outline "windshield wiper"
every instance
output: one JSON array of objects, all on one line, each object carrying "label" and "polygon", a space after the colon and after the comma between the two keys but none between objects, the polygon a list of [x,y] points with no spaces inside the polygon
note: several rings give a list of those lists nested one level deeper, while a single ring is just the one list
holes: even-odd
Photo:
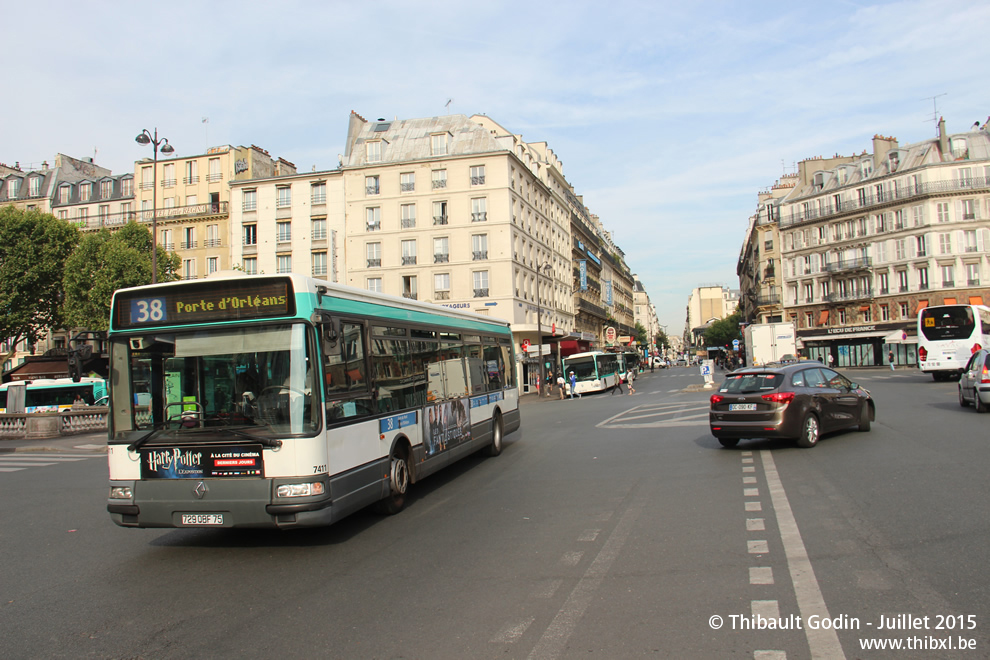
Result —
[{"label": "windshield wiper", "polygon": [[280,448],[283,444],[282,440],[274,438],[269,438],[234,429],[229,427],[221,427],[216,430],[218,430],[252,440],[266,447],[273,448]]},{"label": "windshield wiper", "polygon": [[128,451],[135,451],[161,431],[167,429],[167,421],[154,426],[150,432],[132,443],[127,447]]}]

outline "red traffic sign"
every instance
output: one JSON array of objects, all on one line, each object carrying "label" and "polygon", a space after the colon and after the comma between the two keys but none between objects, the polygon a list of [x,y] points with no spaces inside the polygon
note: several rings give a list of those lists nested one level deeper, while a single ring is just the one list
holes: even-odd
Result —
[{"label": "red traffic sign", "polygon": [[528,339],[524,339],[521,343],[521,347],[524,352],[528,352],[530,346],[530,342]]},{"label": "red traffic sign", "polygon": [[617,335],[615,327],[607,327],[605,330],[605,338],[608,343],[614,343]]}]

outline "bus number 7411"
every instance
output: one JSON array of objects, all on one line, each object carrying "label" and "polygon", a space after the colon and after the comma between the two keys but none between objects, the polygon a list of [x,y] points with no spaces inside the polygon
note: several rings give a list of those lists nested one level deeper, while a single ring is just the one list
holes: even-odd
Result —
[{"label": "bus number 7411", "polygon": [[315,465],[314,468],[314,473],[325,473],[327,470],[327,466],[325,465]]}]

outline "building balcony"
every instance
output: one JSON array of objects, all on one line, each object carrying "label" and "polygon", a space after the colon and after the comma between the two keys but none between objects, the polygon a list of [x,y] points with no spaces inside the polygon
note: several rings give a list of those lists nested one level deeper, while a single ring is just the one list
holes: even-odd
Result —
[{"label": "building balcony", "polygon": [[472,186],[483,185],[485,184],[485,176],[470,176]]},{"label": "building balcony", "polygon": [[381,258],[373,259],[369,258],[367,261],[367,268],[374,268],[381,267]]},{"label": "building balcony", "polygon": [[477,288],[473,290],[473,298],[479,298],[488,297],[489,293],[489,288]]},{"label": "building balcony", "polygon": [[450,300],[450,290],[444,290],[442,291],[436,291],[433,297],[437,300]]},{"label": "building balcony", "polygon": [[846,302],[873,299],[873,291],[867,290],[865,291],[854,291],[843,293],[833,292],[823,296],[823,302],[832,304]]},{"label": "building balcony", "polygon": [[191,177],[184,177],[183,179],[183,183],[188,185],[189,184],[197,184],[199,181],[199,176],[193,176]]},{"label": "building balcony", "polygon": [[486,250],[484,251],[472,251],[472,260],[488,260],[488,251]]},{"label": "building balcony", "polygon": [[448,182],[444,179],[445,180],[432,180],[432,190],[442,189],[446,188]]},{"label": "building balcony", "polygon": [[401,228],[406,229],[415,228],[416,224],[415,218],[401,218]]},{"label": "building balcony", "polygon": [[448,225],[448,218],[445,214],[441,216],[433,216],[433,225]]},{"label": "building balcony", "polygon": [[184,241],[180,243],[180,249],[192,249],[198,247],[198,241]]},{"label": "building balcony", "polygon": [[824,272],[834,273],[838,272],[860,270],[866,270],[872,268],[872,257],[859,257],[861,258],[849,259],[827,264],[824,267]]},{"label": "building balcony", "polygon": [[449,263],[449,253],[441,253],[439,254],[434,254],[434,264],[445,263]]},{"label": "building balcony", "polygon": [[403,297],[408,299],[417,300],[418,298],[418,294],[417,292],[409,291],[404,291],[402,294]]},{"label": "building balcony", "polygon": [[779,295],[764,295],[762,296],[757,296],[753,301],[755,306],[762,307],[777,306],[781,304],[781,299]]},{"label": "building balcony", "polygon": [[415,265],[417,262],[417,256],[402,256],[401,261],[401,265]]},{"label": "building balcony", "polygon": [[471,218],[472,222],[485,222],[487,219],[487,212],[477,212],[471,214]]},{"label": "building balcony", "polygon": [[121,226],[133,221],[141,223],[151,223],[154,218],[160,221],[168,219],[195,219],[228,214],[228,202],[219,202],[212,204],[202,204],[164,208],[159,208],[153,213],[151,209],[139,211],[129,211],[77,219],[71,222],[84,229],[98,229],[102,227],[112,227]]},{"label": "building balcony", "polygon": [[400,183],[400,192],[413,192],[415,189],[415,183]]}]

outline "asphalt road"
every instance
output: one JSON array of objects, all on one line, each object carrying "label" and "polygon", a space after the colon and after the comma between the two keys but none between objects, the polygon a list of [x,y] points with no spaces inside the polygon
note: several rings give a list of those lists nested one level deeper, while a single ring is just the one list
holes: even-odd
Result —
[{"label": "asphalt road", "polygon": [[[725,450],[708,433],[707,397],[696,369],[674,368],[639,377],[636,396],[602,394],[564,401],[523,398],[523,430],[508,437],[501,457],[471,457],[417,485],[405,512],[386,518],[364,511],[329,529],[291,532],[120,529],[106,514],[106,465],[103,456],[61,444],[62,452],[0,454],[0,469],[19,460],[22,469],[1,472],[0,657],[186,658],[210,657],[455,658],[833,658],[980,658],[990,656],[986,565],[988,537],[987,427],[990,417],[957,406],[954,383],[934,383],[912,371],[866,370],[849,374],[873,392],[879,411],[871,432],[827,435],[814,450],[801,450],[784,441],[749,441]],[[863,650],[864,640],[899,640],[906,645],[912,638],[928,648],[894,651]],[[757,615],[783,623],[800,621],[802,629],[741,629]],[[879,622],[898,623],[928,617],[913,630],[876,631]],[[814,616],[837,622],[839,630],[806,629]],[[955,651],[961,637],[976,648]]]}]

